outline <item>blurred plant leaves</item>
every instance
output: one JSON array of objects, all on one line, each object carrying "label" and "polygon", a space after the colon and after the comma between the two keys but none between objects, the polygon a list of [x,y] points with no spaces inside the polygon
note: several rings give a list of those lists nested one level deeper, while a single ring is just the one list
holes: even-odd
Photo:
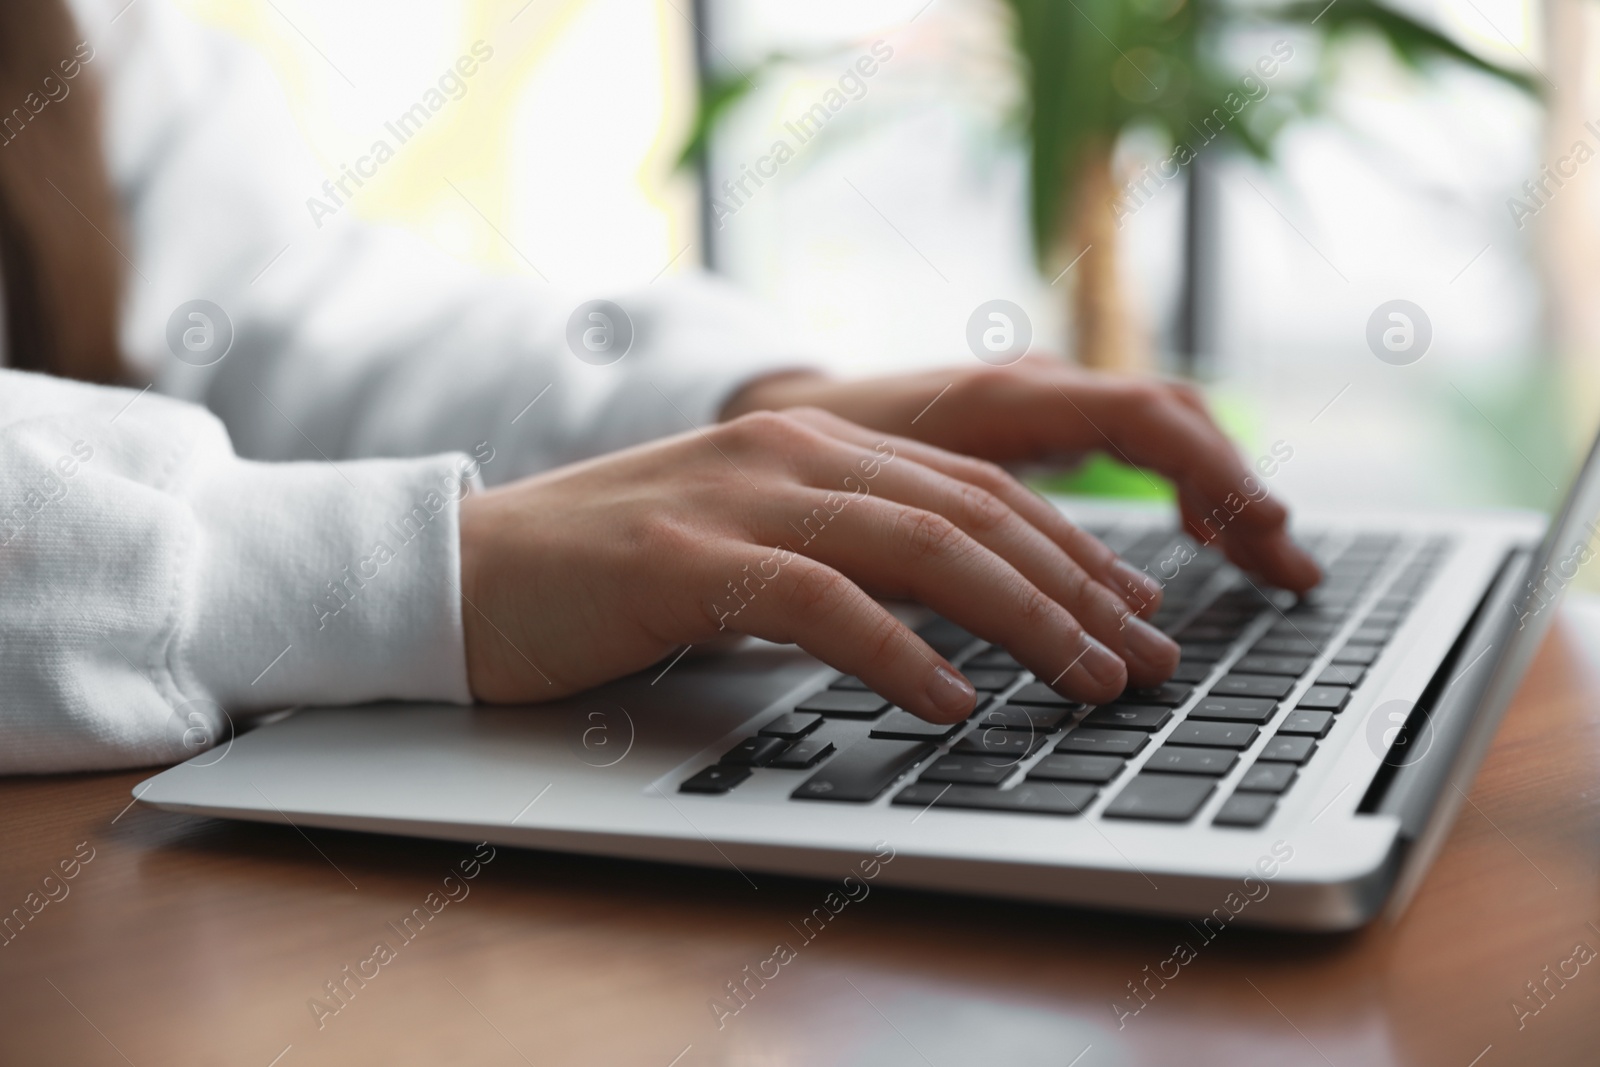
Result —
[{"label": "blurred plant leaves", "polygon": [[[1035,251],[1043,261],[1074,199],[1087,157],[1135,123],[1157,128],[1175,143],[1210,142],[1204,127],[1209,118],[1240,147],[1261,159],[1270,159],[1272,141],[1287,119],[1262,127],[1231,119],[1243,109],[1229,106],[1230,93],[1237,103],[1245,75],[1261,78],[1251,70],[1228,68],[1221,45],[1229,34],[1249,28],[1291,30],[1329,45],[1359,34],[1376,35],[1407,67],[1423,73],[1438,62],[1467,66],[1534,94],[1537,89],[1529,75],[1490,62],[1413,18],[1369,0],[1339,0],[1242,7],[1213,0],[1005,0],[1014,15],[1014,46],[1026,68],[1027,132],[1032,153],[1031,220]],[[1323,106],[1331,86],[1327,69],[1320,69],[1296,102],[1301,115]],[[1128,91],[1130,69],[1149,92]],[[1214,122],[1219,111],[1231,121]]]},{"label": "blurred plant leaves", "polygon": [[[1080,178],[1094,154],[1106,152],[1124,130],[1137,124],[1158,130],[1176,144],[1224,137],[1258,159],[1269,160],[1276,135],[1292,118],[1324,107],[1333,84],[1327,66],[1317,69],[1287,114],[1236,121],[1243,78],[1254,71],[1229,67],[1224,43],[1239,31],[1283,29],[1327,47],[1360,34],[1381,39],[1406,67],[1424,74],[1437,64],[1454,64],[1476,70],[1537,96],[1537,85],[1529,75],[1487,60],[1410,16],[1370,0],[1342,0],[1240,5],[1226,0],[1002,0],[1012,22],[1012,42],[1024,91],[1018,120],[1031,150],[1030,223],[1036,257],[1046,264],[1077,194]],[[749,69],[705,78],[698,108],[679,166],[700,161],[717,127],[767,72],[837,56],[841,49],[805,54],[774,52]]]}]

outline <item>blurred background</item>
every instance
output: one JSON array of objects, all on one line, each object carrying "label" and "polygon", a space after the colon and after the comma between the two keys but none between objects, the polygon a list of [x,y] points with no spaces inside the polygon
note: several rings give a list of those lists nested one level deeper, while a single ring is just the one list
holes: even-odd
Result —
[{"label": "blurred background", "polygon": [[[476,39],[493,46],[494,60],[353,203],[362,216],[411,228],[455,256],[504,272],[540,271],[562,287],[620,289],[707,266],[752,292],[842,375],[972,361],[967,322],[981,303],[1006,299],[1027,313],[1036,352],[1200,382],[1252,456],[1290,448],[1271,486],[1301,504],[1550,506],[1597,424],[1600,335],[1600,124],[1600,8],[1583,0],[1445,0],[1377,5],[1359,0],[1274,5],[1247,0],[573,0],[182,0],[191,15],[251,42],[277,71],[305,136],[330,176],[363,152]],[[1420,308],[1421,358],[1385,362],[1368,338],[1375,312],[1398,299]],[[1116,472],[1096,468],[1071,484],[1117,492]]]}]

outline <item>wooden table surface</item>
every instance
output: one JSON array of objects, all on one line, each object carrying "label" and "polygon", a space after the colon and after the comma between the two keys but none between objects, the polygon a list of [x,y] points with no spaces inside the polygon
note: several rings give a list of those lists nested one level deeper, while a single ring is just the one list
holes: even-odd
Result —
[{"label": "wooden table surface", "polygon": [[[794,936],[789,924],[820,904],[826,885],[725,871],[673,868],[500,849],[469,882],[443,881],[473,847],[220,821],[126,806],[138,772],[0,781],[0,908],[38,908],[0,947],[0,1063],[96,1065],[518,1064],[693,1065],[1042,1065],[1081,1067],[1140,1064],[1436,1064],[1451,1067],[1600,1063],[1600,958],[1600,902],[1600,610],[1566,610],[1519,695],[1445,849],[1403,921],[1334,937],[1227,929],[1121,1027],[1111,1005],[1193,931],[1177,923],[876,888],[846,910],[720,1025],[710,1003]],[[388,926],[449,888],[452,897],[408,943]],[[386,964],[365,964],[379,940],[397,946]],[[344,1000],[331,998],[324,984],[344,979]]]}]

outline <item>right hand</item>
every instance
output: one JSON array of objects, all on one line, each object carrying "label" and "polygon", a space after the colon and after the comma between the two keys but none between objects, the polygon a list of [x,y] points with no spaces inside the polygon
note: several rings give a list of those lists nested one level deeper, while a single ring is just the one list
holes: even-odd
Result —
[{"label": "right hand", "polygon": [[1104,704],[1132,685],[1153,685],[1168,677],[1178,661],[1178,646],[1139,617],[1156,610],[1161,589],[998,467],[910,440],[867,430],[824,411],[761,413],[547,472],[461,502],[462,605],[469,683],[477,699],[502,703],[553,699],[647,667],[684,645],[703,643],[729,631],[797,645],[914,714],[936,722],[958,721],[973,712],[977,695],[960,673],[877,602],[874,596],[915,600],[1011,653],[1031,671],[1071,699]]}]

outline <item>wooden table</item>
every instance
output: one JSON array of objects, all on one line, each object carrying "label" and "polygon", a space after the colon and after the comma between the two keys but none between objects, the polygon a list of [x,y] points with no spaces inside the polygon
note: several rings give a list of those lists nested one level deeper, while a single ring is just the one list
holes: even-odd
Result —
[{"label": "wooden table", "polygon": [[[827,890],[821,884],[756,876],[757,889],[734,871],[683,869],[501,850],[406,944],[388,926],[423,904],[471,847],[226,822],[127,807],[134,772],[0,782],[0,904],[8,909],[56,895],[0,946],[0,1063],[96,1065],[515,1064],[989,1065],[1274,1064],[1440,1065],[1600,1064],[1600,961],[1571,963],[1577,944],[1600,952],[1600,610],[1569,607],[1537,660],[1444,851],[1403,922],[1340,936],[1293,936],[1229,928],[1121,1028],[1110,1004],[1192,933],[1183,924],[879,889],[852,905],[719,1026],[710,1002],[771,954]],[[378,940],[401,945],[387,964],[365,964]],[[44,883],[64,860],[77,877]],[[1529,995],[1528,982],[1546,981],[1543,1006]],[[324,984],[344,980],[342,1003]]]}]

